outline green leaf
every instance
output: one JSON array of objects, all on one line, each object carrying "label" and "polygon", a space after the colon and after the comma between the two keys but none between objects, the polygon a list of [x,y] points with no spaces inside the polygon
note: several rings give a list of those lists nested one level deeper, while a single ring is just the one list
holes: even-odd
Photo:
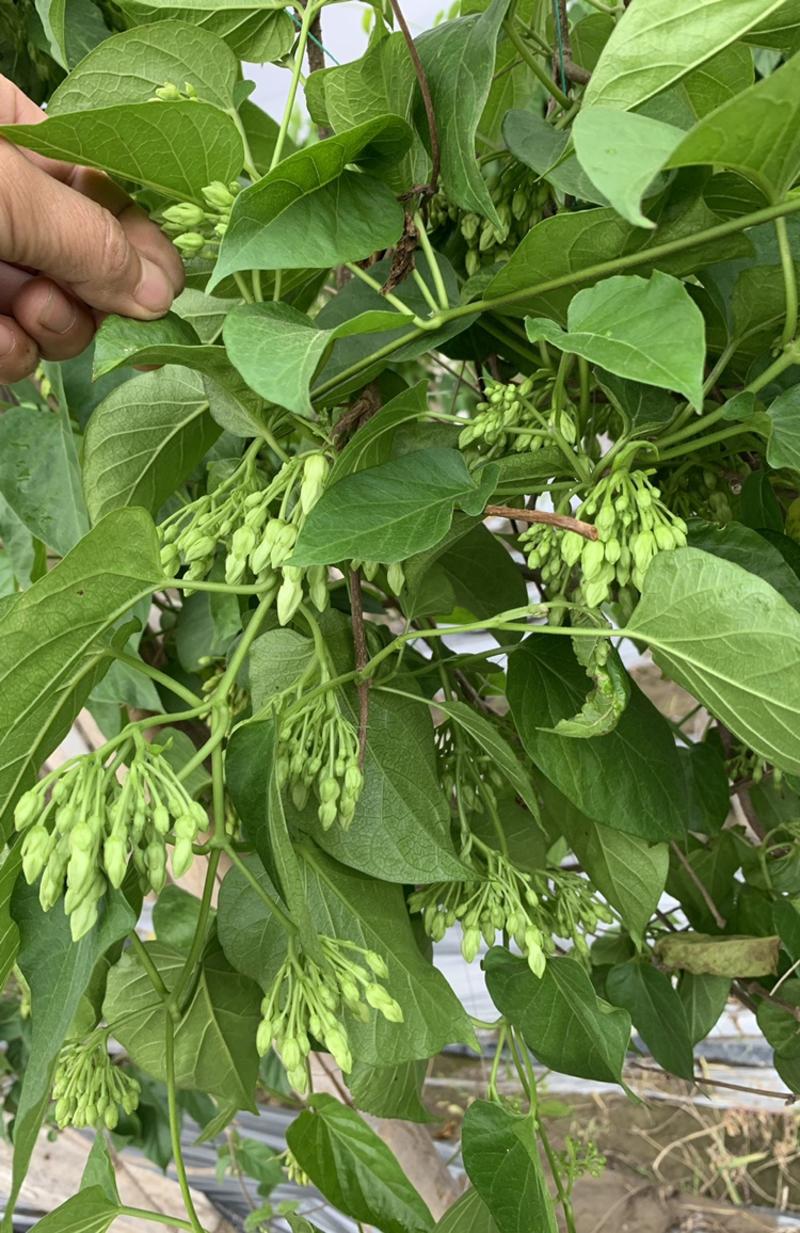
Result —
[{"label": "green leaf", "polygon": [[487,1100],[476,1100],[468,1108],[464,1119],[462,1135],[462,1154],[467,1175],[488,1209],[500,1233],[528,1233],[534,1227],[538,1233],[557,1233],[555,1214],[538,1149],[535,1125],[531,1118],[512,1113],[501,1105]]},{"label": "green leaf", "polygon": [[15,1119],[12,1189],[6,1209],[10,1216],[26,1173],[48,1105],[57,1058],[100,957],[133,928],[137,915],[120,892],[108,893],[98,923],[77,943],[72,941],[69,924],[61,903],[45,914],[39,905],[37,888],[18,882],[12,902],[12,913],[20,933],[19,965],[31,990],[31,1044],[18,1101]]},{"label": "green leaf", "polygon": [[[433,729],[427,700],[402,697],[374,689],[371,693],[363,785],[352,822],[346,830],[336,826],[325,832],[317,822],[315,803],[311,808],[313,819],[310,828],[318,845],[343,864],[386,882],[423,884],[439,881],[463,880],[468,872],[456,856],[450,835],[450,812],[438,779],[433,742]],[[340,705],[355,725],[358,721],[358,702],[354,693],[340,696]]]},{"label": "green leaf", "polygon": [[[368,173],[401,156],[411,141],[411,129],[397,117],[382,116],[296,152],[236,198],[211,281],[211,289],[227,276],[240,270],[313,269],[359,260],[394,244],[402,232],[403,210],[388,188]],[[361,166],[363,173],[346,170],[354,162]]]},{"label": "green leaf", "polygon": [[152,918],[154,931],[157,941],[173,949],[188,953],[198,924],[200,911],[200,901],[196,896],[185,891],[173,884],[167,884],[160,893],[153,907]]},{"label": "green leaf", "polygon": [[778,549],[756,530],[737,522],[732,522],[722,526],[712,523],[691,522],[689,527],[688,544],[692,547],[727,560],[760,577],[777,591],[796,609],[800,609],[800,580]]},{"label": "green leaf", "polygon": [[253,642],[248,658],[248,676],[253,712],[255,716],[273,696],[287,689],[295,683],[311,665],[314,659],[313,641],[290,628],[276,628],[261,635]]},{"label": "green leaf", "polygon": [[800,385],[796,385],[780,394],[768,407],[767,414],[771,422],[771,431],[767,447],[767,460],[770,466],[777,469],[785,467],[795,472],[800,472]]},{"label": "green leaf", "polygon": [[[360,59],[314,73],[307,81],[306,100],[314,119],[328,124],[336,132],[343,132],[382,114],[397,115],[412,126],[418,93],[416,76],[403,33],[398,31],[374,40]],[[407,153],[385,172],[386,183],[399,192],[426,181],[429,175],[430,159],[416,130],[413,142]]]},{"label": "green leaf", "polygon": [[583,170],[575,155],[568,152],[570,133],[555,128],[541,113],[526,110],[510,110],[503,119],[503,134],[507,147],[516,159],[533,170],[559,192],[586,201],[602,205],[608,204],[604,196]]},{"label": "green leaf", "polygon": [[4,987],[16,959],[19,946],[19,930],[11,912],[11,898],[21,870],[21,852],[20,845],[16,845],[7,852],[0,868],[0,983]]},{"label": "green leaf", "polygon": [[108,633],[139,599],[150,593],[162,578],[156,533],[151,519],[143,510],[125,510],[109,515],[57,566],[25,592],[13,598],[3,614],[0,647],[0,820],[7,834],[11,811],[19,794],[30,785],[42,761],[62,740],[89,694],[111,661],[107,657]]},{"label": "green leaf", "polygon": [[690,1040],[693,1046],[706,1038],[723,1013],[729,996],[731,981],[726,976],[699,975],[688,972],[681,972],[677,988],[677,992],[683,1004],[688,1027]]},{"label": "green leaf", "polygon": [[435,447],[403,456],[379,466],[348,475],[327,489],[309,515],[298,538],[291,563],[303,566],[332,563],[352,559],[397,562],[433,546],[447,534],[455,506],[480,496],[481,490],[458,451]]},{"label": "green leaf", "polygon": [[440,613],[449,611],[438,602],[438,596],[446,594],[450,609],[459,608],[477,619],[493,617],[497,612],[523,607],[528,597],[524,578],[513,558],[500,541],[483,524],[478,524],[440,553],[432,564],[426,560],[427,554],[408,560],[406,570],[406,584],[401,600],[406,617],[416,618],[429,612]]},{"label": "green leaf", "polygon": [[[189,1006],[175,1030],[175,1067],[177,1088],[207,1092],[236,1107],[255,1111],[254,1095],[259,1063],[254,1041],[260,1017],[260,994],[254,983],[230,968],[216,941],[211,943],[205,953],[195,991]],[[114,1034],[138,1067],[162,1082],[166,1078],[164,1048],[166,1022],[164,1005],[134,951],[127,951],[109,973],[103,1009],[104,1017],[115,1025]],[[184,967],[186,955],[159,941],[146,943],[149,956],[169,991],[173,988]]]},{"label": "green leaf", "polygon": [[312,381],[323,357],[337,338],[361,334],[377,333],[411,323],[411,318],[390,310],[368,312],[330,329],[319,329],[307,315],[282,302],[238,305],[227,317],[224,328],[224,339],[229,357],[251,389],[269,401],[299,414],[311,415],[313,411],[310,394]]},{"label": "green leaf", "polygon": [[500,222],[475,155],[475,138],[494,75],[497,38],[510,0],[492,0],[483,12],[445,22],[421,35],[415,42],[429,85],[435,114],[448,117],[448,124],[440,126],[442,184],[449,199],[465,210],[483,214],[499,227]]},{"label": "green leaf", "polygon": [[214,180],[228,182],[240,173],[243,157],[241,139],[233,119],[211,104],[198,101],[124,104],[58,115],[35,125],[0,125],[0,136],[43,155],[96,168],[133,181],[171,197],[204,203],[199,190]]},{"label": "green leaf", "polygon": [[579,741],[543,730],[576,713],[586,695],[587,679],[567,640],[533,633],[509,658],[508,697],[513,717],[525,749],[536,765],[587,817],[615,829],[655,842],[683,833],[685,826],[685,802],[678,754],[668,725],[633,682],[630,700],[614,731],[604,736]]},{"label": "green leaf", "polygon": [[641,212],[642,197],[684,135],[681,129],[646,116],[601,106],[582,108],[575,120],[572,131],[576,154],[581,167],[602,195],[617,212],[634,226],[654,228],[655,224]]},{"label": "green leaf", "polygon": [[659,665],[674,680],[685,687],[742,741],[774,764],[791,773],[800,773],[800,735],[795,719],[800,705],[800,678],[795,670],[800,652],[800,615],[767,583],[734,564],[690,547],[658,554],[646,573],[641,599],[626,629],[649,644]]},{"label": "green leaf", "polygon": [[111,314],[102,322],[95,339],[92,374],[94,381],[120,366],[139,364],[184,363],[191,367],[191,349],[199,346],[200,340],[191,324],[172,312],[155,321],[139,321]]},{"label": "green leaf", "polygon": [[584,104],[630,109],[668,88],[781,8],[784,0],[739,0],[734,4],[720,4],[713,0],[638,0],[619,20],[601,55],[584,94]]},{"label": "green leaf", "polygon": [[276,721],[273,717],[266,720],[251,720],[238,727],[227,743],[225,762],[227,786],[246,835],[254,844],[262,863],[282,895],[305,948],[313,957],[319,949],[307,905],[301,866],[289,834],[283,800],[275,778]]},{"label": "green leaf", "polygon": [[668,1072],[691,1081],[695,1072],[689,1029],[683,1004],[667,976],[647,961],[632,960],[611,968],[606,979],[606,993],[614,1004],[626,1010],[653,1057]]},{"label": "green leaf", "polygon": [[84,1192],[93,1188],[98,1188],[102,1190],[109,1202],[117,1204],[120,1202],[113,1162],[109,1150],[108,1141],[105,1132],[101,1131],[96,1133],[81,1179],[80,1190]]},{"label": "green leaf", "polygon": [[497,1233],[497,1227],[487,1207],[475,1188],[469,1188],[447,1210],[436,1225],[436,1233]]},{"label": "green leaf", "polygon": [[657,120],[688,130],[701,118],[752,85],[754,80],[754,64],[752,52],[742,43],[733,43],[689,73],[669,89],[650,99],[640,108],[641,113]]},{"label": "green leaf", "polygon": [[167,321],[175,314],[191,326],[202,344],[210,344],[218,340],[227,315],[234,306],[240,302],[238,298],[227,299],[209,295],[188,286],[173,303],[172,312],[160,320]]},{"label": "green leaf", "polygon": [[122,0],[120,6],[132,25],[149,22],[180,21],[202,27],[225,41],[237,58],[258,63],[279,60],[291,47],[296,29],[288,15],[281,11],[279,0]]},{"label": "green leaf", "polygon": [[[346,1014],[346,1023],[354,1057],[368,1066],[390,1066],[433,1056],[446,1044],[458,1040],[474,1045],[474,1035],[468,1017],[443,977],[420,951],[408,917],[402,887],[372,879],[343,867],[306,841],[301,850],[307,905],[318,932],[352,941],[381,953],[390,969],[387,985],[403,1009],[404,1021],[394,1026],[375,1013],[366,1024]],[[218,912],[219,935],[229,961],[267,990],[286,954],[286,934],[241,873],[234,869],[226,875],[221,890]],[[274,896],[274,888],[253,857],[246,861],[267,895]]]},{"label": "green leaf", "polygon": [[421,1059],[392,1066],[369,1066],[355,1059],[352,1071],[347,1075],[347,1084],[356,1106],[363,1111],[377,1117],[424,1123],[433,1120],[422,1102],[421,1093],[427,1075],[429,1060]]},{"label": "green leaf", "polygon": [[100,1186],[93,1186],[74,1195],[52,1211],[33,1226],[37,1233],[104,1233],[121,1212],[119,1202],[112,1202]]},{"label": "green leaf", "polygon": [[796,55],[787,63],[699,121],[673,152],[666,165],[676,167],[707,163],[733,168],[756,184],[770,200],[779,201],[792,185],[800,169],[800,137],[797,132],[800,115],[800,56]]},{"label": "green leaf", "polygon": [[693,195],[687,199],[680,195],[663,201],[652,215],[659,229],[654,232],[629,225],[612,209],[562,211],[534,226],[486,288],[484,294],[491,299],[556,282],[563,284],[507,305],[499,305],[495,311],[512,315],[544,314],[563,321],[576,286],[598,280],[581,278],[582,272],[604,262],[615,262],[622,256],[641,254],[642,274],[655,266],[674,275],[695,274],[702,266],[740,256],[749,257],[752,252],[749,240],[740,234],[693,248],[689,247],[654,263],[648,262],[647,251],[652,244],[688,238],[720,221],[701,198]]},{"label": "green leaf", "polygon": [[169,366],[158,371],[141,374],[114,390],[96,409],[87,425],[83,461],[83,476],[88,508],[95,523],[113,510],[132,505],[142,506],[155,515],[169,495],[189,476],[219,435],[220,430],[208,413],[208,403],[202,377],[181,368]]},{"label": "green leaf", "polygon": [[[756,1010],[757,1024],[769,1044],[787,1060],[793,1060],[800,1057],[800,1020],[783,1006],[759,999]],[[782,1003],[796,1008],[800,1007],[800,980],[793,978],[781,984],[779,996]]]},{"label": "green leaf", "polygon": [[702,408],[705,349],[705,335],[703,315],[679,280],[655,270],[649,280],[634,276],[615,276],[579,292],[570,303],[566,334],[547,318],[526,319],[526,331],[532,343],[542,339],[564,351],[577,354],[624,378],[683,393],[698,410]]},{"label": "green leaf", "polygon": [[669,864],[669,851],[666,844],[649,844],[644,840],[599,824],[585,817],[552,786],[546,785],[542,791],[555,827],[560,828],[594,887],[619,911],[626,926],[637,943],[641,943],[645,929],[657,907],[665,886]]},{"label": "green leaf", "polygon": [[182,85],[187,81],[194,86],[202,100],[223,109],[232,109],[234,88],[238,77],[238,64],[235,56],[221,40],[206,30],[190,24],[164,21],[155,26],[144,26],[124,31],[104,40],[81,61],[55,91],[48,102],[47,116],[102,108],[114,105],[147,102],[156,88],[168,81]]},{"label": "green leaf", "polygon": [[329,476],[329,484],[335,483],[346,475],[385,463],[392,455],[392,449],[395,436],[402,425],[428,415],[427,382],[421,381],[402,391],[383,406],[353,434],[336,457]]},{"label": "green leaf", "polygon": [[89,520],[81,491],[80,476],[75,438],[66,411],[57,412],[26,406],[8,408],[0,418],[0,492],[14,514],[35,536],[60,555],[66,555],[89,529]]},{"label": "green leaf", "polygon": [[384,1233],[412,1233],[433,1228],[433,1219],[426,1205],[406,1176],[391,1151],[358,1114],[329,1095],[320,1094],[313,1097],[313,1108],[303,1112],[287,1129],[287,1143],[297,1161],[323,1195],[341,1211],[355,1220],[374,1226]]},{"label": "green leaf", "polygon": [[621,1074],[630,1035],[630,1018],[626,1011],[613,1007],[597,996],[586,973],[579,963],[569,958],[548,959],[544,976],[537,978],[532,974],[525,960],[513,956],[503,948],[492,948],[484,960],[488,989],[498,1010],[520,1029],[527,1044],[541,1064],[560,1073],[604,1081],[621,1082]]},{"label": "green leaf", "polygon": [[[627,704],[630,694],[630,678],[617,652],[595,641],[577,639],[572,643],[576,657],[583,667],[592,687],[575,715],[562,718],[551,728],[543,727],[543,731],[548,731],[575,739],[587,739],[605,735],[614,730]],[[608,656],[603,660],[604,653]]]},{"label": "green leaf", "polygon": [[668,967],[697,975],[723,976],[728,978],[764,976],[776,972],[780,942],[778,937],[757,937],[735,936],[718,937],[697,933],[684,933],[664,935],[657,944],[656,951],[659,961]]}]

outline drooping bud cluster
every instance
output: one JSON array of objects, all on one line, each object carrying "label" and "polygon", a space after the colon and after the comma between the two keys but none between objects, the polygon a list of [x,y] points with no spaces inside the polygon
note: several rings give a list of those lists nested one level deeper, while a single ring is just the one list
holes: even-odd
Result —
[{"label": "drooping bud cluster", "polygon": [[506,856],[482,843],[473,836],[473,841],[462,853],[462,859],[468,860],[475,870],[476,880],[437,883],[414,892],[409,899],[409,910],[422,913],[424,930],[435,941],[442,940],[447,929],[459,921],[462,928],[462,955],[471,963],[479,952],[482,937],[487,946],[494,945],[498,931],[508,935],[526,957],[531,971],[538,976],[542,974],[547,956],[555,952],[554,936],[572,940],[577,952],[583,957],[589,954],[585,934],[593,932],[600,920],[612,924],[613,918],[604,904],[596,899],[588,883],[578,876],[558,870],[544,870],[531,874],[519,868]]},{"label": "drooping bud cluster", "polygon": [[[30,885],[41,876],[39,899],[44,911],[52,909],[66,887],[64,909],[69,916],[73,940],[77,941],[93,927],[108,885],[119,889],[132,857],[143,890],[160,891],[165,885],[169,835],[174,843],[172,868],[178,878],[188,871],[193,859],[193,842],[208,822],[204,807],[191,799],[159,747],[147,744],[135,728],[133,738],[107,760],[99,754],[81,756],[53,772],[21,797],[14,812],[17,831],[27,831],[21,845],[23,874]],[[121,784],[116,774],[127,751],[134,751]]]},{"label": "drooping bud cluster", "polygon": [[381,983],[388,975],[387,965],[381,956],[352,942],[320,935],[319,940],[324,958],[324,967],[290,943],[289,951],[261,1005],[262,1020],[257,1033],[257,1048],[262,1057],[274,1042],[287,1071],[289,1081],[299,1093],[308,1091],[307,1059],[313,1037],[330,1053],[342,1071],[347,1072],[352,1068],[352,1058],[346,1028],[340,1017],[345,1008],[365,1023],[368,1019],[370,1006],[392,1023],[403,1022],[402,1009]]},{"label": "drooping bud cluster", "polygon": [[302,1168],[291,1150],[288,1147],[283,1154],[284,1166],[286,1170],[287,1180],[302,1188],[310,1187],[312,1184],[311,1178]]},{"label": "drooping bud cluster", "polygon": [[596,524],[598,535],[597,540],[588,540],[572,531],[563,532],[534,524],[519,537],[520,548],[527,551],[528,567],[541,570],[543,581],[552,582],[566,568],[581,565],[581,597],[588,608],[598,607],[610,597],[613,583],[625,588],[630,581],[639,590],[651,560],[659,552],[686,545],[686,523],[660,500],[660,490],[651,484],[645,472],[619,470],[602,479],[575,513],[578,519]]},{"label": "drooping bud cluster", "polygon": [[455,722],[447,719],[436,727],[434,734],[438,774],[442,788],[448,801],[455,802],[460,812],[483,814],[487,812],[494,814],[497,809],[497,798],[495,789],[502,788],[506,781],[498,770],[494,761],[477,742],[471,739],[468,733]]},{"label": "drooping bud cluster", "polygon": [[180,202],[164,209],[161,217],[163,230],[172,236],[172,241],[186,259],[201,256],[214,257],[220,241],[227,231],[232,205],[242,186],[235,179],[227,184],[216,180],[201,190],[205,204],[205,208],[194,202]]},{"label": "drooping bud cluster", "polygon": [[[386,579],[389,593],[399,597],[405,585],[405,574],[401,562],[390,563],[386,568]],[[371,582],[376,578],[381,567],[381,562],[352,560],[351,568],[361,570],[365,579]]]},{"label": "drooping bud cluster", "polygon": [[141,1089],[137,1080],[113,1064],[108,1054],[104,1038],[95,1036],[84,1043],[66,1045],[60,1053],[55,1073],[52,1097],[55,1102],[55,1120],[60,1129],[70,1126],[77,1128],[90,1127],[116,1129],[121,1113],[132,1114],[138,1106]]},{"label": "drooping bud cluster", "polygon": [[779,787],[783,780],[783,772],[780,767],[774,766],[763,757],[745,745],[737,744],[733,749],[726,765],[728,778],[735,784],[743,782],[757,784],[761,783],[765,776],[771,774],[772,781],[775,787]]},{"label": "drooping bud cluster", "polygon": [[183,565],[188,566],[184,580],[204,579],[212,568],[218,547],[225,548],[225,582],[238,586],[249,574],[264,591],[264,599],[273,591],[280,623],[285,626],[292,618],[306,593],[320,612],[328,605],[327,568],[321,565],[305,569],[287,564],[305,519],[323,492],[330,465],[322,452],[316,451],[286,460],[267,487],[260,487],[252,460],[248,460],[221,485],[182,508],[160,525],[162,563],[167,573],[174,573]]},{"label": "drooping bud cluster", "polygon": [[487,187],[500,221],[499,229],[490,221],[470,212],[464,212],[449,200],[442,190],[430,202],[430,218],[432,230],[452,223],[456,224],[466,245],[465,268],[469,276],[476,274],[483,266],[507,259],[530,229],[543,218],[543,210],[550,197],[548,186],[532,171],[516,162],[498,175],[487,180]]},{"label": "drooping bud cluster", "polygon": [[696,516],[724,525],[733,520],[734,512],[731,503],[731,490],[726,479],[707,466],[695,466],[675,473],[668,495],[671,508],[687,519]]},{"label": "drooping bud cluster", "polygon": [[551,373],[538,372],[518,383],[490,380],[485,383],[486,398],[477,404],[475,413],[460,434],[459,443],[462,450],[472,445],[482,452],[503,453],[510,451],[519,452],[534,452],[552,439],[551,429],[556,429],[569,444],[575,443],[576,435],[575,422],[567,407],[546,412],[539,411],[531,398],[534,392],[547,394],[554,380]]},{"label": "drooping bud cluster", "polygon": [[306,701],[305,692],[309,687],[307,681],[296,690],[296,701],[285,709],[279,717],[279,744],[277,764],[277,778],[280,789],[288,787],[296,808],[303,809],[312,788],[318,800],[318,814],[321,825],[327,831],[336,821],[346,830],[352,821],[363,784],[363,777],[359,764],[359,742],[356,727],[342,714],[333,690],[328,690]]},{"label": "drooping bud cluster", "polygon": [[147,101],[154,102],[198,101],[199,96],[195,86],[188,82],[184,83],[183,89],[179,88],[174,82],[166,81],[160,86],[154,89],[153,96]]}]

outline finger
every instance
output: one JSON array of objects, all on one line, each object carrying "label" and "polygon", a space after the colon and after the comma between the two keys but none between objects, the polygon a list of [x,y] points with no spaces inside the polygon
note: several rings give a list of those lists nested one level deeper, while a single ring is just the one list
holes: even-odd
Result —
[{"label": "finger", "polygon": [[158,318],[169,309],[176,291],[171,264],[169,271],[130,242],[124,225],[127,209],[118,220],[109,210],[47,175],[6,142],[0,140],[0,259],[38,269],[69,289],[92,308],[142,319]]},{"label": "finger", "polygon": [[19,324],[36,345],[42,357],[48,360],[64,360],[80,354],[89,344],[94,334],[94,320],[89,310],[50,280],[41,277],[28,280],[14,298],[13,315]]},{"label": "finger", "polygon": [[39,359],[36,346],[16,321],[8,317],[0,316],[0,383],[11,384],[21,380],[35,370]]},{"label": "finger", "polygon": [[24,284],[30,280],[33,275],[29,272],[8,264],[0,262],[0,315],[5,314],[12,315],[12,304],[17,294]]},{"label": "finger", "polygon": [[[47,117],[40,107],[24,94],[13,82],[0,74],[0,124],[35,124],[43,122]],[[53,176],[67,182],[75,169],[68,163],[47,158],[32,151],[25,151],[25,156]]]}]

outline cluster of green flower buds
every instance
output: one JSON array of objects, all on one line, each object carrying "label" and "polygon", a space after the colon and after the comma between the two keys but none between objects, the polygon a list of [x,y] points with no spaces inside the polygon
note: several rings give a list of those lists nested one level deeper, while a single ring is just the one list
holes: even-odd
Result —
[{"label": "cluster of green flower buds", "polygon": [[460,434],[459,445],[463,450],[472,445],[483,453],[534,452],[551,440],[554,428],[570,444],[574,443],[576,436],[575,422],[567,407],[545,413],[539,410],[533,400],[534,392],[547,394],[554,377],[551,373],[537,372],[518,383],[490,380],[486,382],[485,399],[477,404],[475,413]]},{"label": "cluster of green flower buds", "polygon": [[471,212],[464,212],[450,201],[442,190],[430,202],[430,219],[432,230],[455,223],[466,245],[465,266],[468,276],[474,275],[485,265],[508,259],[525,235],[543,216],[543,210],[550,197],[548,186],[533,172],[517,163],[512,163],[507,169],[487,180],[487,187],[500,221],[499,228],[489,220]]},{"label": "cluster of green flower buds", "polygon": [[669,492],[669,502],[672,509],[686,518],[697,516],[724,526],[734,519],[734,513],[730,498],[731,492],[726,481],[708,466],[697,466],[676,474],[676,479]]},{"label": "cluster of green flower buds", "polygon": [[196,87],[187,81],[181,90],[174,82],[165,81],[162,85],[154,89],[153,96],[147,101],[154,102],[165,102],[198,101],[199,97]]},{"label": "cluster of green flower buds", "polygon": [[295,702],[284,709],[279,718],[279,745],[276,771],[279,788],[289,788],[295,808],[303,810],[312,788],[318,800],[318,818],[326,831],[337,821],[345,830],[352,821],[363,784],[363,777],[359,762],[359,742],[356,727],[341,713],[334,690],[328,690],[306,701],[305,694],[308,682],[304,681],[297,689]]},{"label": "cluster of green flower buds", "polygon": [[681,547],[686,544],[687,526],[683,519],[671,511],[660,499],[660,490],[651,483],[646,472],[618,470],[603,478],[577,510],[577,517],[597,526],[598,539],[589,540],[572,531],[562,532],[535,524],[520,536],[519,545],[526,550],[529,568],[540,569],[544,582],[553,581],[562,571],[581,565],[581,597],[588,608],[598,607],[610,597],[613,583],[625,588],[630,583],[640,590],[648,565],[658,552]]},{"label": "cluster of green flower buds", "polygon": [[259,1054],[263,1056],[274,1042],[287,1071],[289,1082],[301,1094],[308,1091],[307,1057],[312,1047],[312,1038],[330,1052],[342,1072],[350,1072],[353,1062],[346,1028],[340,1017],[344,1008],[366,1023],[371,1007],[392,1023],[403,1022],[403,1011],[381,982],[388,977],[388,967],[381,956],[350,941],[319,935],[323,961],[321,965],[290,942],[289,951],[261,1005],[262,1020],[258,1028],[256,1044]]},{"label": "cluster of green flower buds", "polygon": [[283,1154],[284,1167],[286,1171],[287,1181],[303,1188],[309,1187],[313,1184],[308,1174],[304,1171],[291,1150],[288,1147]]},{"label": "cluster of green flower buds", "polygon": [[171,236],[173,242],[186,259],[201,256],[215,256],[219,242],[226,233],[234,200],[242,187],[236,179],[227,184],[216,180],[201,190],[206,207],[193,202],[180,202],[164,209],[161,217],[163,230]]},{"label": "cluster of green flower buds", "polygon": [[[323,492],[330,466],[324,453],[315,451],[288,459],[265,488],[259,485],[252,461],[248,460],[226,480],[165,520],[160,527],[162,564],[168,573],[174,573],[183,565],[188,566],[184,580],[204,579],[213,566],[218,547],[225,547],[225,579],[229,585],[239,585],[249,573],[263,590],[263,599],[273,592],[280,624],[289,623],[306,594],[320,612],[328,606],[327,567],[315,565],[306,569],[288,564],[296,541],[307,516]],[[270,508],[279,501],[278,509]]]},{"label": "cluster of green flower buds", "polygon": [[[50,774],[22,796],[14,809],[16,830],[26,832],[21,847],[23,874],[30,885],[40,877],[39,900],[44,911],[52,909],[66,887],[64,909],[69,916],[73,940],[77,941],[94,926],[108,885],[120,888],[132,857],[143,890],[160,891],[165,885],[169,834],[174,842],[172,868],[178,878],[188,871],[193,859],[193,842],[208,822],[204,808],[191,799],[159,747],[147,744],[135,728],[132,737],[107,758],[101,752],[76,758]],[[122,783],[116,777],[126,753],[134,748]]]},{"label": "cluster of green flower buds", "polygon": [[[405,575],[401,562],[390,563],[386,568],[386,582],[390,595],[399,596],[405,585]],[[353,560],[351,564],[351,569],[360,569],[365,579],[370,582],[374,581],[382,567],[381,562]]]},{"label": "cluster of green flower buds", "polygon": [[446,798],[456,804],[460,815],[496,813],[498,804],[496,790],[502,788],[506,782],[493,760],[477,742],[472,739],[467,732],[453,721],[447,719],[436,727],[434,735],[438,776]]},{"label": "cluster of green flower buds", "polygon": [[90,1127],[114,1130],[118,1124],[121,1112],[130,1115],[138,1106],[141,1088],[137,1080],[113,1064],[107,1052],[104,1037],[95,1034],[84,1043],[66,1045],[60,1053],[54,1078],[52,1097],[55,1102],[55,1120],[60,1129],[70,1126],[77,1128]]},{"label": "cluster of green flower buds", "polygon": [[542,975],[547,957],[555,952],[554,936],[572,940],[578,954],[583,958],[589,954],[585,935],[594,931],[598,922],[613,923],[613,917],[606,906],[595,897],[588,883],[577,875],[557,870],[526,872],[501,853],[473,838],[462,852],[462,859],[470,862],[477,876],[476,880],[437,883],[413,892],[409,899],[410,911],[422,913],[424,931],[435,941],[441,940],[448,928],[459,922],[462,929],[461,951],[466,961],[471,963],[479,952],[482,938],[488,947],[495,943],[497,933],[502,932],[516,943],[534,975]]},{"label": "cluster of green flower buds", "polygon": [[783,780],[783,772],[780,768],[768,762],[765,758],[746,746],[740,744],[735,747],[727,761],[727,775],[731,782],[735,784],[743,782],[758,784],[770,773],[774,787],[779,787]]}]

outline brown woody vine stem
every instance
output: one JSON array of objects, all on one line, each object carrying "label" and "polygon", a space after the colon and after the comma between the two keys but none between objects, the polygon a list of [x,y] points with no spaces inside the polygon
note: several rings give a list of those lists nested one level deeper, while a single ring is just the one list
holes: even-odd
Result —
[{"label": "brown woody vine stem", "polygon": [[710,913],[715,923],[720,929],[724,929],[726,925],[726,920],[719,911],[712,897],[686,856],[674,840],[670,844],[671,849],[692,882],[700,894]]},{"label": "brown woody vine stem", "polygon": [[439,178],[441,157],[438,130],[430,87],[428,80],[412,35],[400,6],[398,0],[390,0],[391,7],[405,40],[417,79],[425,110],[430,139],[432,168],[429,183],[422,191],[427,195],[433,195],[436,190]]},{"label": "brown woody vine stem", "polygon": [[572,517],[548,511],[535,510],[497,505],[487,505],[484,512],[486,516],[493,516],[504,517],[511,520],[527,522],[533,524],[542,524],[552,526],[565,531],[571,531],[589,540],[598,540],[598,531],[596,526]]}]

